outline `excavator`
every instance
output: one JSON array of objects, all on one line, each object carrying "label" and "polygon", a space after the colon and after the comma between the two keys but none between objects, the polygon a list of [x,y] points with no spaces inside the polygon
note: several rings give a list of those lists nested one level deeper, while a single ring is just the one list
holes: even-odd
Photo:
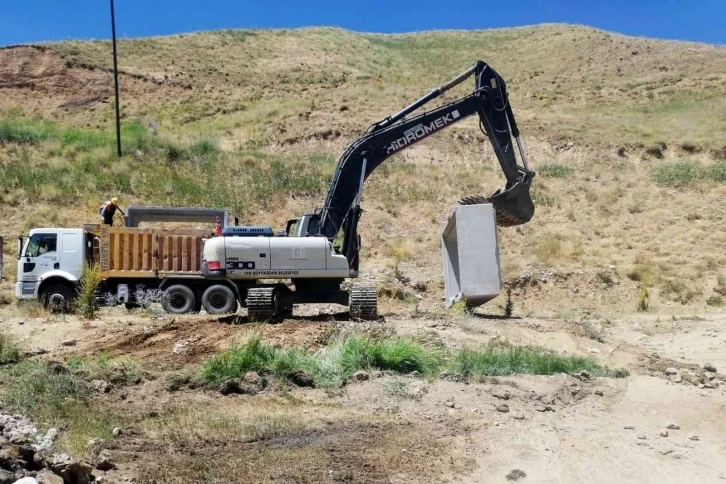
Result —
[{"label": "excavator", "polygon": [[[361,238],[357,231],[361,213],[361,196],[365,180],[388,158],[424,139],[475,114],[479,115],[479,127],[490,142],[506,179],[506,184],[489,197],[477,195],[464,197],[458,202],[465,205],[488,203],[494,206],[497,226],[508,227],[523,224],[531,220],[534,214],[534,205],[529,192],[535,172],[530,169],[509,100],[505,82],[493,68],[483,61],[478,61],[467,70],[396,113],[371,125],[364,134],[350,145],[339,160],[322,208],[288,221],[285,231],[276,236],[270,227],[225,227],[221,237],[207,239],[203,250],[202,273],[206,278],[220,279],[220,284],[209,287],[201,299],[206,312],[217,314],[236,311],[238,301],[247,307],[249,321],[275,321],[292,314],[294,304],[335,303],[348,306],[352,318],[369,320],[377,318],[377,295],[375,287],[353,286],[346,290],[343,285],[345,279],[359,277]],[[414,116],[409,115],[472,76],[475,82],[474,91],[466,96]],[[279,282],[260,282],[271,279],[292,281],[290,285]],[[514,142],[522,164],[516,161]]]}]

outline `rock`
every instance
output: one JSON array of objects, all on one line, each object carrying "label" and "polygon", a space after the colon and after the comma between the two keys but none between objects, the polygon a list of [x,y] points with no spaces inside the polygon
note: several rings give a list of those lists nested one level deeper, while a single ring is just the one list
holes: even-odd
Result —
[{"label": "rock", "polygon": [[717,373],[708,371],[704,373],[704,377],[705,377],[709,380],[714,380],[717,375]]},{"label": "rock", "polygon": [[15,474],[9,471],[2,469],[0,469],[0,484],[12,484],[16,482],[17,480]]},{"label": "rock", "polygon": [[672,449],[666,449],[668,450],[660,451],[661,455],[668,455],[674,452],[674,450]]},{"label": "rock", "polygon": [[109,450],[103,449],[99,454],[96,460],[95,465],[96,468],[102,471],[107,471],[115,468],[115,465],[111,461],[111,456]]},{"label": "rock", "polygon": [[680,429],[679,425],[678,425],[674,423],[671,423],[667,425],[666,428],[672,430],[676,430]]},{"label": "rock", "polygon": [[675,379],[673,381],[676,383],[682,383],[684,381],[682,377],[683,376],[677,375]]},{"label": "rock", "polygon": [[90,382],[90,391],[98,393],[107,393],[111,391],[111,387],[110,383],[104,380],[94,380]]},{"label": "rock", "polygon": [[114,437],[118,437],[123,434],[123,429],[120,427],[115,427],[112,431],[112,436]]},{"label": "rock", "polygon": [[591,353],[596,354],[600,353],[600,350],[596,348],[592,348],[588,351]]},{"label": "rock", "polygon": [[98,454],[105,446],[105,442],[103,439],[99,438],[94,438],[88,441],[88,449],[91,454],[94,455]]},{"label": "rock", "polygon": [[541,404],[536,404],[534,408],[535,408],[536,411],[540,412],[544,412],[547,410],[546,406],[545,406]]},{"label": "rock", "polygon": [[662,437],[668,437],[669,435],[669,434],[668,430],[663,430],[665,431],[661,431],[659,435]]},{"label": "rock", "polygon": [[314,387],[314,380],[312,376],[302,370],[296,370],[288,375],[288,378],[291,382],[300,387]]},{"label": "rock", "polygon": [[73,338],[65,340],[60,344],[63,346],[68,347],[75,346],[77,343],[77,339]]},{"label": "rock", "polygon": [[12,445],[4,447],[0,451],[0,466],[8,466],[11,462],[22,458],[20,447],[16,445]]},{"label": "rock", "polygon": [[554,405],[556,400],[554,395],[547,395],[543,397],[542,396],[541,402],[546,405]]},{"label": "rock", "polygon": [[353,379],[356,381],[367,381],[370,379],[370,375],[368,372],[361,370],[357,371],[353,374]]},{"label": "rock", "polygon": [[46,366],[48,373],[53,374],[65,374],[69,373],[69,369],[62,363],[57,361],[49,361]]},{"label": "rock", "polygon": [[509,408],[510,407],[506,404],[502,404],[495,407],[498,412],[507,413],[510,411]]},{"label": "rock", "polygon": [[254,395],[258,393],[257,387],[250,384],[244,382],[237,378],[233,378],[222,382],[218,388],[218,392],[224,395],[235,394],[241,394]]},{"label": "rock", "polygon": [[452,373],[447,371],[443,371],[439,373],[438,378],[441,379],[445,379],[443,380],[449,379],[452,375]]},{"label": "rock", "polygon": [[445,406],[450,408],[454,408],[455,404],[454,400],[446,400],[444,403]]},{"label": "rock", "polygon": [[709,372],[717,373],[717,368],[711,363],[707,363],[703,365],[703,369]]},{"label": "rock", "polygon": [[63,478],[55,474],[48,469],[44,469],[39,471],[36,477],[38,484],[64,484]]},{"label": "rock", "polygon": [[260,382],[260,377],[258,373],[254,371],[250,371],[244,374],[244,381],[247,383],[251,384],[256,385]]},{"label": "rock", "polygon": [[676,368],[670,367],[665,370],[665,375],[669,376],[673,375],[677,375],[678,371]]},{"label": "rock", "polygon": [[583,370],[579,373],[579,377],[583,380],[589,380],[591,377],[590,373],[585,370]]},{"label": "rock", "polygon": [[517,481],[526,477],[527,475],[525,472],[519,469],[514,469],[511,471],[505,476],[508,481]]},{"label": "rock", "polygon": [[625,424],[624,429],[629,430],[634,430],[635,428],[635,426],[633,425],[626,425]]},{"label": "rock", "polygon": [[421,377],[421,373],[419,371],[415,370],[411,372],[410,371],[409,376],[417,378]]},{"label": "rock", "polygon": [[646,435],[642,434],[640,434],[636,437],[640,440],[645,440],[647,439]]},{"label": "rock", "polygon": [[693,441],[699,441],[700,439],[698,435],[690,435],[688,438]]},{"label": "rock", "polygon": [[[4,483],[6,482],[16,484],[44,484],[32,477],[28,476],[29,477],[24,477],[18,480],[14,480],[18,477],[13,474],[12,480],[4,481],[1,473],[0,476],[0,483]],[[0,469],[0,473],[7,472]],[[62,478],[59,484],[63,484]]]},{"label": "rock", "polygon": [[516,420],[524,420],[525,418],[525,416],[521,413],[517,412],[512,415],[512,418]]},{"label": "rock", "polygon": [[594,394],[598,396],[604,396],[604,394],[602,390],[595,390]]},{"label": "rock", "polygon": [[498,391],[494,391],[492,395],[496,398],[504,400],[509,400],[510,396],[510,392],[506,390],[496,390]]}]

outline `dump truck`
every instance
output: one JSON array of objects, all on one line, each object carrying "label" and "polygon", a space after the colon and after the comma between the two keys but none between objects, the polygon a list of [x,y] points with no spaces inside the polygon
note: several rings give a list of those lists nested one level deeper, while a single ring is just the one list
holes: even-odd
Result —
[{"label": "dump truck", "polygon": [[[200,273],[203,238],[212,236],[209,230],[181,229],[163,229],[116,227],[100,224],[87,225],[80,229],[68,228],[38,228],[31,230],[27,237],[18,237],[18,262],[15,292],[18,300],[39,299],[52,311],[66,311],[75,294],[84,263],[97,263],[102,281],[98,296],[132,307],[140,301],[139,292],[163,291],[164,296],[161,300],[165,310],[176,314],[200,310],[203,292],[211,285]],[[175,293],[183,293],[181,298]]]},{"label": "dump truck", "polygon": [[[220,219],[227,225],[228,215],[227,210],[190,208],[148,207],[128,207],[125,227],[117,227],[101,224],[89,224],[79,228],[35,228],[26,235],[18,237],[16,297],[21,300],[40,300],[48,309],[58,312],[67,311],[76,293],[84,264],[97,264],[101,279],[97,294],[106,303],[119,303],[131,308],[158,299],[166,311],[176,314],[197,312],[203,307],[211,314],[236,311],[236,302],[245,296],[244,285],[210,280],[201,275],[201,262],[204,240],[214,236],[213,230],[182,228],[142,228],[137,226],[143,222],[193,222],[210,223]],[[225,297],[221,306],[215,309],[215,302],[219,305],[220,291]],[[225,227],[225,233],[229,236],[236,227]],[[246,228],[239,228],[242,235],[252,233]],[[234,304],[229,303],[229,293],[233,294]]]}]

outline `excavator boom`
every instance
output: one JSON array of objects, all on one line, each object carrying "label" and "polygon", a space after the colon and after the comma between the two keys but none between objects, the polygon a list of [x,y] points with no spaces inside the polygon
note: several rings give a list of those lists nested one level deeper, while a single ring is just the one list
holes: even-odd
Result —
[{"label": "excavator boom", "polygon": [[[498,225],[511,226],[526,223],[533,217],[534,207],[529,191],[534,172],[529,170],[514,116],[510,107],[505,82],[492,68],[482,61],[477,63],[444,85],[436,89],[399,112],[372,125],[364,135],[350,145],[339,161],[322,209],[318,213],[308,233],[322,235],[332,240],[342,226],[347,236],[343,252],[352,252],[359,214],[359,195],[365,179],[390,156],[409,147],[427,137],[476,113],[479,117],[480,127],[491,143],[506,179],[506,185],[489,197],[479,196],[470,196],[460,200],[461,204],[492,203],[496,211]],[[471,76],[475,76],[475,88],[474,93],[411,118],[405,117]],[[523,165],[518,165],[514,150],[513,136]]]}]

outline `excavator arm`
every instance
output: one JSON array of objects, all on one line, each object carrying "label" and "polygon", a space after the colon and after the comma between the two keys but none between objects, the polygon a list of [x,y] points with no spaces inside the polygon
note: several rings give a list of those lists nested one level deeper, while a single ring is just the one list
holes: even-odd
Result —
[{"label": "excavator arm", "polygon": [[[535,173],[529,170],[514,116],[509,104],[505,82],[492,68],[480,60],[476,64],[443,86],[437,88],[399,112],[372,125],[363,136],[350,145],[339,161],[322,209],[316,214],[308,227],[308,235],[322,235],[332,240],[342,227],[345,235],[342,251],[348,258],[352,268],[358,268],[357,254],[359,246],[357,226],[360,215],[360,196],[365,179],[389,157],[438,132],[476,113],[479,117],[481,130],[489,139],[506,179],[506,185],[489,197],[471,196],[460,200],[461,204],[492,203],[496,211],[498,225],[511,226],[528,222],[534,214],[534,206],[529,193],[530,184]],[[469,95],[411,118],[405,117],[471,76],[475,76],[475,91]],[[522,164],[518,166],[512,138],[516,141]]]}]

